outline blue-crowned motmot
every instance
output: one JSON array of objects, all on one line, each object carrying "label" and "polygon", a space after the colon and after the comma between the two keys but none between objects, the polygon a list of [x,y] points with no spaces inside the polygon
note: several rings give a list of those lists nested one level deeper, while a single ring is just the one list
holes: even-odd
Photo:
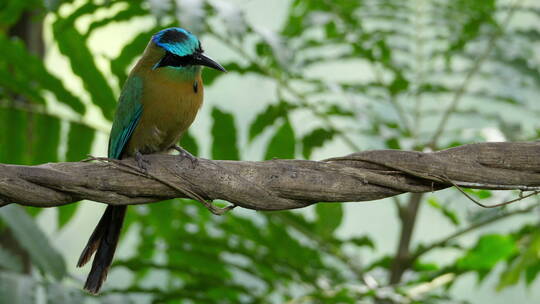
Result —
[{"label": "blue-crowned motmot", "polygon": [[[203,85],[201,77],[201,66],[206,66],[217,70],[226,71],[222,66],[204,54],[200,42],[195,35],[182,28],[168,28],[157,33],[152,37],[140,59],[130,73],[121,93],[111,130],[108,149],[108,158],[119,159],[135,156],[140,166],[144,166],[141,155],[170,150],[175,147],[181,136],[193,122],[203,101]],[[80,257],[77,266],[82,267],[96,253],[84,288],[91,293],[98,293],[107,275],[117,245],[127,206],[116,206],[108,205]]]}]

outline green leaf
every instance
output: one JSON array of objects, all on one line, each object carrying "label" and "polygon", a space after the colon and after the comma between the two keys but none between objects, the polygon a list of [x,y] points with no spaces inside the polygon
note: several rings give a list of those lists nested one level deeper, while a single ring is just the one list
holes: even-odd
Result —
[{"label": "green leaf", "polygon": [[339,105],[333,104],[326,109],[324,113],[327,115],[340,116],[349,117],[353,117],[355,116],[353,112],[349,110],[345,109]]},{"label": "green leaf", "polygon": [[75,214],[78,208],[79,203],[72,203],[74,204],[63,205],[65,206],[60,206],[56,208],[58,213],[58,228],[60,229],[64,227],[72,218]]},{"label": "green leaf", "polygon": [[255,120],[251,123],[249,131],[249,141],[251,141],[259,135],[268,127],[273,125],[277,119],[283,117],[287,117],[288,113],[289,112],[296,107],[293,105],[283,101],[282,101],[277,104],[270,104],[262,111],[256,116]]},{"label": "green leaf", "polygon": [[395,137],[388,138],[385,142],[386,147],[390,149],[394,149],[399,150],[401,147],[399,141],[399,139]]},{"label": "green leaf", "polygon": [[222,111],[215,106],[212,110],[212,114],[213,122],[211,132],[213,140],[212,143],[212,159],[231,160],[236,160],[240,159],[239,155],[237,137],[237,132],[234,120],[234,116],[232,114]]},{"label": "green leaf", "polygon": [[23,208],[17,205],[10,205],[0,208],[0,217],[8,226],[21,246],[28,252],[33,263],[46,273],[52,275],[56,280],[60,280],[66,275],[66,268],[64,260],[61,254],[55,249],[51,245],[46,236],[40,229],[29,215],[25,211]]},{"label": "green leaf", "polygon": [[437,264],[433,263],[424,263],[418,260],[414,262],[413,269],[416,271],[420,272],[425,271],[429,271],[429,272],[438,270],[439,268],[439,266]]},{"label": "green leaf", "polygon": [[[69,91],[65,88],[62,81],[52,74],[48,72],[42,60],[34,55],[29,53],[21,41],[14,39],[9,39],[0,33],[0,48],[3,49],[3,59],[9,63],[9,69],[11,73],[4,74],[3,69],[7,69],[0,64],[0,85],[8,88],[13,92],[24,96],[33,102],[44,103],[44,91],[47,91],[55,95],[56,99],[60,102],[68,106],[76,112],[80,114],[85,114],[85,107],[83,103]],[[27,82],[29,78],[33,81],[31,83]]]},{"label": "green leaf", "polygon": [[25,10],[29,10],[40,9],[43,5],[38,1],[31,1],[3,0],[0,6],[0,28],[4,29],[5,28],[9,29],[11,25],[15,24],[19,19]]},{"label": "green leaf", "polygon": [[28,148],[28,139],[26,135],[27,119],[28,114],[18,110],[0,107],[0,146],[4,148],[0,149],[0,163],[17,164],[27,164],[26,159]]},{"label": "green leaf", "polygon": [[457,264],[458,269],[468,271],[470,270],[479,272],[492,270],[497,263],[506,259],[516,252],[516,246],[514,241],[511,237],[497,234],[492,234],[488,235],[483,235],[478,241],[476,245],[465,254],[462,258],[458,259]]},{"label": "green leaf", "polygon": [[31,157],[30,164],[39,164],[58,161],[58,150],[60,139],[60,120],[54,117],[46,115],[32,115],[29,122],[28,131],[27,131],[30,135],[28,139],[31,143],[30,149]]},{"label": "green leaf", "polygon": [[68,58],[71,64],[71,68],[76,75],[80,77],[85,88],[92,98],[92,102],[100,108],[103,114],[107,119],[112,120],[116,103],[116,99],[112,90],[101,71],[97,67],[93,56],[86,44],[85,37],[77,31],[73,22],[76,15],[86,13],[85,9],[91,12],[94,8],[90,5],[84,5],[80,9],[68,18],[64,19],[60,17],[57,21],[53,23],[53,33],[59,48],[60,52]]},{"label": "green leaf", "polygon": [[317,218],[315,227],[318,234],[324,237],[332,237],[336,229],[341,225],[343,217],[343,209],[342,204],[336,203],[320,203],[315,205],[315,211]]},{"label": "green leaf", "polygon": [[69,130],[66,157],[66,161],[70,162],[79,161],[85,158],[91,151],[92,146],[95,134],[95,130],[92,129],[84,125],[75,123],[71,123]]},{"label": "green leaf", "polygon": [[321,128],[317,128],[304,136],[302,139],[303,156],[307,159],[309,159],[312,153],[315,148],[321,147],[328,141],[332,140],[334,136],[337,132],[334,130]]},{"label": "green leaf", "polygon": [[287,118],[277,131],[270,141],[265,155],[265,159],[281,158],[282,159],[293,159],[295,156],[295,136],[294,131],[288,119]]},{"label": "green leaf", "polygon": [[361,237],[354,237],[349,239],[348,242],[350,242],[354,244],[359,247],[365,247],[363,246],[370,247],[371,249],[375,249],[375,244],[372,239],[367,236],[363,236]]},{"label": "green leaf", "polygon": [[492,192],[488,190],[480,190],[465,188],[466,189],[462,189],[467,193],[473,195],[480,199],[488,199],[488,198],[492,197]]},{"label": "green leaf", "polygon": [[7,272],[0,271],[0,303],[19,304],[31,304],[36,303],[36,291],[37,285],[34,279],[30,276]]},{"label": "green leaf", "polygon": [[440,210],[444,217],[445,216],[453,225],[458,226],[460,223],[459,218],[456,212],[450,209],[445,206],[438,203],[435,197],[430,197],[427,201],[430,205],[436,209]]},{"label": "green leaf", "polygon": [[409,82],[401,73],[397,73],[393,81],[389,86],[388,88],[390,92],[390,94],[394,96],[398,94],[407,90],[409,86]]},{"label": "green leaf", "polygon": [[13,109],[8,109],[0,107],[0,126],[2,127],[0,131],[0,143],[6,149],[0,149],[0,162],[9,163],[31,165],[58,161],[58,149],[60,138],[60,121],[56,118],[48,115],[29,113]]},{"label": "green leaf", "polygon": [[540,274],[540,260],[537,260],[534,264],[525,269],[526,283],[529,286],[534,282],[538,274],[539,272]]},{"label": "green leaf", "polygon": [[[516,258],[513,262],[501,275],[499,282],[497,286],[497,290],[501,290],[507,287],[515,285],[519,282],[520,276],[525,273],[533,266],[538,264],[538,259],[540,252],[540,232],[534,232],[527,246],[525,251]],[[532,282],[532,280],[529,276],[527,279],[528,282]],[[531,272],[526,275],[531,276]]]}]

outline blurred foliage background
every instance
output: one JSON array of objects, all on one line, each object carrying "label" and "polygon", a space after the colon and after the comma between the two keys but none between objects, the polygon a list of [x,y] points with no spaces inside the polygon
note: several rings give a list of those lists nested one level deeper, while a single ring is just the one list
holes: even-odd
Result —
[{"label": "blurred foliage background", "polygon": [[[199,35],[207,53],[227,67],[227,75],[205,69],[206,103],[201,115],[181,144],[193,153],[215,159],[325,158],[362,150],[386,148],[431,151],[468,143],[495,140],[536,140],[540,134],[539,71],[540,6],[534,1],[468,0],[333,0],[228,1],[178,0],[121,1],[3,0],[0,5],[0,162],[27,165],[61,161],[78,161],[90,153],[104,155],[110,122],[122,83],[153,33],[167,26],[183,26]],[[130,208],[120,249],[102,295],[94,298],[79,291],[88,269],[75,270],[74,262],[99,217],[101,205],[75,204],[49,210],[8,206],[0,209],[0,303],[474,303],[479,289],[493,303],[539,303],[540,241],[537,197],[505,207],[487,210],[472,206],[456,189],[424,195],[404,195],[372,204],[322,204],[292,212],[257,212],[238,210],[217,218],[190,200],[175,200]],[[516,197],[519,193],[468,190],[469,194],[490,204]],[[85,225],[84,232],[73,228],[69,238],[61,236],[64,230]]]}]

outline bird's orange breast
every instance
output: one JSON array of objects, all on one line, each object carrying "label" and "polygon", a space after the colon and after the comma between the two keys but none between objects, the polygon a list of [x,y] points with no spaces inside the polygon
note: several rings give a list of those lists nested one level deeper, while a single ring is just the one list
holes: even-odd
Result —
[{"label": "bird's orange breast", "polygon": [[127,152],[131,155],[138,151],[144,154],[166,151],[176,144],[184,132],[187,130],[194,120],[201,105],[203,100],[203,87],[199,69],[196,73],[194,79],[182,79],[171,75],[171,70],[159,69],[155,69],[142,74],[143,82],[142,102],[143,106],[142,116],[127,145]]}]

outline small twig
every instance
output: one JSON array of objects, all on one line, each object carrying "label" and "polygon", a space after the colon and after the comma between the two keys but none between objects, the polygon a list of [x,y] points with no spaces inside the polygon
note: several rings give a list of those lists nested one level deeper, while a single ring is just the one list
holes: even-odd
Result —
[{"label": "small twig", "polygon": [[529,197],[540,193],[539,191],[534,191],[531,193],[527,195],[523,195],[522,191],[519,197],[515,199],[492,205],[486,205],[481,203],[477,200],[464,191],[462,188],[451,180],[446,177],[444,177],[446,181],[450,183],[456,188],[464,195],[470,200],[479,206],[485,208],[493,208],[500,207],[506,205],[523,200],[524,199]]},{"label": "small twig", "polygon": [[421,256],[430,251],[436,248],[441,247],[448,243],[450,241],[474,230],[497,221],[504,218],[510,217],[515,215],[524,214],[528,213],[539,206],[537,203],[533,205],[523,209],[517,210],[512,211],[488,218],[480,222],[475,223],[467,227],[457,231],[425,247],[417,249],[417,251],[412,255],[411,260],[417,260]]}]

